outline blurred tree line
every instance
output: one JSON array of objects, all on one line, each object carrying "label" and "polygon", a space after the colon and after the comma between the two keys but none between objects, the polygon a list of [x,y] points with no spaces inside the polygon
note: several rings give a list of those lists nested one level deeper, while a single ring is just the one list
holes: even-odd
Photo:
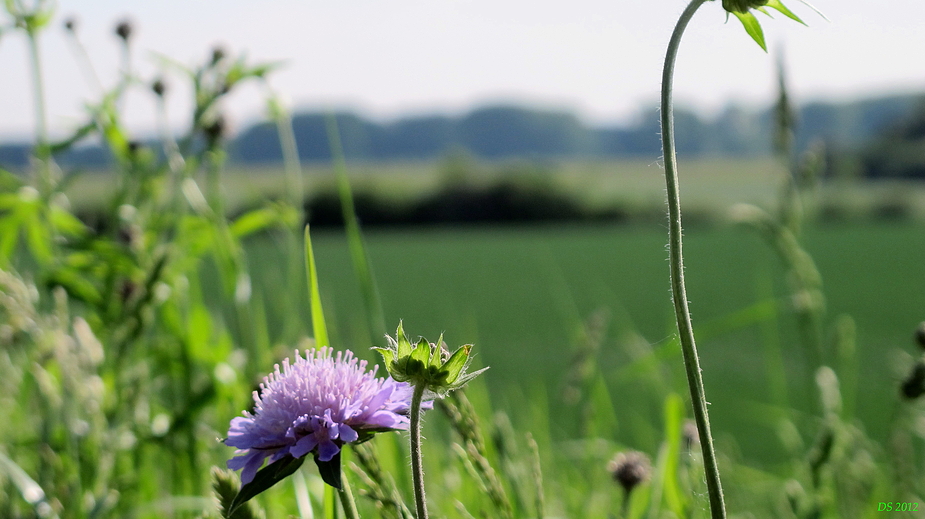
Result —
[{"label": "blurred tree line", "polygon": [[[585,124],[574,113],[512,106],[487,106],[459,116],[429,115],[403,118],[389,122],[377,122],[348,111],[335,113],[346,157],[355,160],[425,160],[443,157],[451,150],[463,149],[484,160],[516,157],[537,158],[585,158],[658,157],[660,153],[658,118],[655,108],[644,111],[634,124],[598,128]],[[925,177],[925,95],[903,95],[868,99],[849,103],[809,103],[799,110],[795,145],[798,150],[806,149],[811,142],[823,141],[830,151],[832,168],[838,173],[872,177]],[[731,106],[709,120],[690,110],[675,109],[679,153],[688,156],[763,156],[772,153],[766,137],[773,127],[773,109],[752,110]],[[278,133],[274,122],[261,122],[244,129],[230,144],[230,160],[241,164],[282,162]],[[307,161],[327,161],[331,159],[324,112],[297,114],[292,120],[300,158]],[[62,163],[90,168],[107,166],[109,157],[101,147],[86,146],[72,149],[58,159]],[[0,144],[0,166],[19,171],[28,166],[29,144]]]}]

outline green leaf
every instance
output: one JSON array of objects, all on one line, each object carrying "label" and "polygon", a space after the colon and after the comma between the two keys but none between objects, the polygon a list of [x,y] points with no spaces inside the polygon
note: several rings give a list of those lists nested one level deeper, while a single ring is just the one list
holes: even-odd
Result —
[{"label": "green leaf", "polygon": [[87,228],[80,220],[69,212],[62,208],[57,206],[52,206],[50,210],[50,221],[59,233],[74,236],[85,236]]},{"label": "green leaf", "polygon": [[395,359],[393,350],[386,348],[381,348],[375,347],[374,350],[380,353],[383,358],[383,362],[387,370]]},{"label": "green leaf", "polygon": [[53,257],[50,232],[37,213],[32,216],[26,220],[26,236],[30,251],[38,261],[43,263],[51,261]]},{"label": "green leaf", "polygon": [[330,486],[338,489],[342,489],[341,468],[341,454],[339,451],[331,460],[326,462],[319,460],[317,456],[315,456],[314,460],[318,468],[323,481]]},{"label": "green leaf", "polygon": [[431,349],[429,344],[425,338],[421,338],[414,349],[411,353],[411,358],[415,360],[419,361],[426,366],[430,362]]},{"label": "green leaf", "polygon": [[264,207],[250,211],[242,215],[230,225],[230,231],[236,238],[241,238],[270,227],[280,220],[278,211],[268,207]]},{"label": "green leaf", "polygon": [[325,322],[321,299],[316,267],[310,236],[309,226],[306,225],[304,234],[305,238],[305,254],[306,268],[309,285],[312,324],[316,347],[317,348],[330,345]]},{"label": "green leaf", "polygon": [[443,366],[443,369],[447,371],[447,383],[452,384],[458,379],[460,374],[465,367],[469,358],[469,354],[471,350],[471,345],[464,345],[456,350],[453,354]]},{"label": "green leaf", "polygon": [[769,0],[766,6],[775,9],[783,14],[789,18],[801,24],[806,25],[800,18],[791,11],[779,0]]},{"label": "green leaf", "polygon": [[746,31],[761,48],[767,53],[767,49],[762,29],[757,19],[751,12],[744,13],[732,12],[742,23]]},{"label": "green leaf", "polygon": [[435,344],[435,347],[431,353],[430,365],[436,368],[441,368],[443,364],[442,348],[440,348],[444,345],[443,336],[442,332]]},{"label": "green leaf", "polygon": [[409,356],[412,351],[411,343],[410,342],[405,335],[403,329],[402,323],[400,320],[396,333],[396,338],[397,346],[396,357],[399,359]]},{"label": "green leaf", "polygon": [[103,302],[103,298],[96,286],[90,281],[80,272],[70,268],[64,268],[54,271],[47,279],[46,284],[49,286],[60,286],[64,288],[71,297],[85,302],[95,306],[100,306]]},{"label": "green leaf", "polygon": [[238,507],[263,492],[290,475],[300,468],[304,461],[305,457],[297,458],[287,455],[287,456],[275,462],[268,465],[257,472],[253,480],[242,487],[228,509],[227,515],[232,516]]}]

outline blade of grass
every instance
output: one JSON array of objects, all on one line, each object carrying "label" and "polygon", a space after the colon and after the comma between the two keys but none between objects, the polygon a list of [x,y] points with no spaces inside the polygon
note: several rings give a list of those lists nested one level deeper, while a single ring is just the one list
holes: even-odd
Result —
[{"label": "blade of grass", "polygon": [[[315,347],[320,348],[324,346],[330,346],[322,305],[316,267],[310,235],[310,227],[306,224],[304,233],[306,270],[309,288],[313,332],[315,341]],[[338,516],[334,489],[325,484],[323,500],[323,518],[328,519],[334,519]]]},{"label": "blade of grass", "polygon": [[310,236],[310,228],[306,224],[304,233],[305,247],[305,258],[311,309],[312,325],[316,348],[329,345],[328,337],[322,305],[315,261]]},{"label": "blade of grass", "polygon": [[360,284],[373,343],[380,341],[386,334],[385,319],[378,291],[371,268],[355,211],[353,196],[348,177],[345,159],[336,118],[333,113],[328,113],[326,125],[333,166],[337,179],[339,193],[350,253],[355,273]]}]

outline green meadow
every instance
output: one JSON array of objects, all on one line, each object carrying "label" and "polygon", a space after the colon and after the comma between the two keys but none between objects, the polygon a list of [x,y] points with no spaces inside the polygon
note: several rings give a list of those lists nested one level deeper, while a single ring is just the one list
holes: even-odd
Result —
[{"label": "green meadow", "polygon": [[[607,432],[614,440],[652,451],[660,440],[654,429],[661,413],[661,402],[668,390],[684,394],[686,387],[678,345],[672,341],[674,324],[666,279],[665,236],[661,228],[565,225],[530,227],[447,228],[367,231],[366,242],[388,323],[404,322],[407,329],[428,337],[444,333],[448,344],[475,343],[478,364],[492,367],[485,377],[493,399],[515,416],[527,411],[523,401],[538,391],[558,399],[588,319],[602,320],[598,365],[614,405],[614,418]],[[767,409],[778,405],[770,391],[778,357],[786,369],[788,404],[808,414],[818,408],[815,392],[807,392],[805,355],[797,340],[782,269],[766,244],[751,229],[729,225],[691,227],[686,234],[687,280],[714,424],[721,442],[733,443],[746,462],[771,469],[785,460]],[[843,381],[846,404],[874,438],[886,440],[901,378],[896,361],[913,351],[910,337],[925,309],[925,233],[921,225],[906,222],[816,226],[805,238],[823,277],[829,316],[851,315],[857,326],[856,378]],[[360,352],[372,346],[359,288],[352,271],[347,244],[341,232],[317,233],[315,246],[326,309],[334,318],[333,341]],[[248,243],[249,258],[255,266],[254,285],[263,292],[270,317],[289,315],[284,299],[275,297],[287,283],[281,252],[271,236],[263,236]],[[575,410],[561,409],[563,422],[554,425],[560,435],[577,432],[567,421],[576,419]]]}]

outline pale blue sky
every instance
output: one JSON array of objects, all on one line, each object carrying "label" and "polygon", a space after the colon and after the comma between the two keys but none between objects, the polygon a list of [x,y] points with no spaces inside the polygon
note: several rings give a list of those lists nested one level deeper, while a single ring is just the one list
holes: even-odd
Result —
[{"label": "pale blue sky", "polygon": [[[152,52],[162,53],[189,64],[203,59],[216,43],[257,60],[286,61],[286,67],[273,75],[270,83],[295,107],[351,107],[377,119],[430,111],[457,113],[488,102],[509,101],[574,110],[591,123],[626,122],[657,98],[664,47],[685,0],[573,0],[569,2],[539,0],[161,0],[58,0],[58,18],[41,42],[50,125],[58,134],[82,121],[81,106],[94,95],[66,42],[60,23],[71,14],[79,21],[79,32],[105,84],[115,80],[119,54],[112,27],[126,15],[136,22],[135,63],[144,76],[153,77],[157,70]],[[676,99],[710,114],[730,102],[765,105],[774,92],[774,58],[783,49],[796,100],[849,99],[870,95],[925,90],[925,4],[920,0],[817,0],[813,3],[831,20],[825,21],[796,0],[786,3],[810,24],[807,28],[782,18],[762,19],[772,54],[766,56],[746,35],[734,18],[727,23],[719,1],[704,5],[687,32],[677,68]],[[24,39],[20,34],[6,31],[0,37],[0,139],[32,133],[34,118]],[[228,100],[224,107],[237,130],[263,116],[263,92],[250,86]],[[132,129],[149,132],[154,126],[153,102],[137,91],[126,104]],[[179,76],[169,76],[172,121],[179,127],[190,106]]]}]

